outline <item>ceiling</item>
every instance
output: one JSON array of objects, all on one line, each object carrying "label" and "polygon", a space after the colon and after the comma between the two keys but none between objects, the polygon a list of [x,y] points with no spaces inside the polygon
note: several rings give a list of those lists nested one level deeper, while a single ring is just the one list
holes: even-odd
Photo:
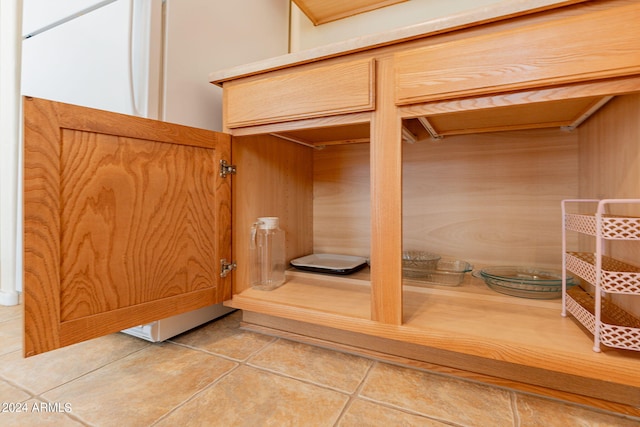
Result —
[{"label": "ceiling", "polygon": [[361,13],[404,2],[408,0],[292,0],[301,10],[315,25],[319,25],[341,19]]}]

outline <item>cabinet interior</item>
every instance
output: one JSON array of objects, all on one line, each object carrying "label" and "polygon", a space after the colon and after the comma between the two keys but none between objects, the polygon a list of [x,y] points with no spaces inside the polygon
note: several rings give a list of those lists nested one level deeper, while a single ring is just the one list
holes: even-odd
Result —
[{"label": "cabinet interior", "polygon": [[[640,81],[636,31],[630,30],[640,11],[631,1],[594,2],[445,31],[431,26],[417,38],[395,38],[362,48],[350,45],[343,51],[317,51],[314,58],[298,57],[238,69],[212,77],[212,83],[223,84],[227,97],[225,121],[234,138],[258,134],[268,167],[245,168],[235,155],[237,150],[255,150],[242,142],[232,150],[240,171],[234,183],[234,257],[240,266],[233,279],[236,289],[227,305],[244,310],[249,326],[268,328],[277,335],[297,334],[307,340],[322,339],[329,345],[342,345],[479,373],[638,407],[638,379],[627,374],[639,363],[640,353],[613,346],[596,355],[591,349],[592,334],[574,318],[562,316],[562,301],[519,298],[494,292],[481,279],[467,273],[459,286],[424,284],[402,277],[401,251],[424,250],[471,263],[476,271],[486,266],[522,265],[561,270],[563,263],[562,199],[637,198],[640,179]],[[261,292],[247,287],[242,265],[248,224],[272,202],[283,208],[273,213],[291,219],[289,259],[316,251],[371,256],[371,269],[346,278],[290,270],[286,284],[271,292]],[[610,255],[640,266],[638,247],[614,241]],[[611,296],[615,304],[636,315],[640,314],[640,296],[622,294]],[[569,242],[580,250],[585,243],[574,235]],[[287,157],[294,158],[298,169],[286,170]],[[261,193],[252,200],[237,202],[245,194]]]},{"label": "cabinet interior", "polygon": [[[287,235],[287,260],[315,252],[368,256],[371,248],[372,165],[369,122],[358,115],[323,119],[314,126],[279,125],[273,133],[233,138],[232,157],[240,172],[233,179],[233,252],[239,268],[234,273],[234,297],[228,304],[259,316],[261,325],[307,335],[311,332],[348,345],[375,349],[377,339],[394,341],[395,352],[416,345],[421,349],[406,356],[464,370],[474,363],[482,364],[482,372],[570,392],[574,378],[588,376],[599,382],[603,356],[612,372],[623,372],[640,358],[638,352],[606,348],[599,355],[591,350],[591,334],[561,316],[562,300],[535,300],[502,295],[488,288],[482,280],[467,273],[459,286],[424,285],[407,280],[384,284],[386,288],[401,289],[401,325],[375,322],[374,292],[379,284],[367,269],[351,276],[331,276],[288,270],[286,284],[270,292],[251,289],[246,284],[249,224],[267,211],[284,219]],[[553,88],[568,99],[566,106],[582,105],[567,119],[513,126],[513,118],[529,118],[525,100],[541,98],[530,111],[564,111],[563,104],[545,89],[524,95],[512,93],[495,97],[420,104],[400,109],[403,118],[402,167],[388,166],[402,173],[402,249],[424,249],[471,263],[476,270],[488,265],[531,265],[560,270],[562,263],[562,229],[561,200],[568,198],[636,198],[640,172],[640,96],[635,78]],[[465,118],[455,126],[464,130],[467,117],[474,125],[493,112],[489,127],[471,133],[462,131],[435,139],[418,120],[444,108],[452,110],[451,117]],[[631,402],[624,387],[601,388],[594,383],[592,396],[619,402]],[[610,254],[638,266],[638,245],[615,242]],[[637,295],[613,295],[614,304],[639,317],[640,299]],[[565,125],[584,113],[584,108],[606,98],[576,127]],[[541,375],[535,369],[555,370],[554,366],[562,366],[557,375]],[[629,381],[623,374],[610,381],[626,385]],[[513,111],[505,105],[506,100],[519,100]],[[570,244],[584,245],[575,235]],[[504,357],[504,348],[517,349]]]},{"label": "cabinet interior", "polygon": [[[438,130],[441,123],[454,123],[449,128],[466,128],[435,140],[416,118],[406,119],[403,127],[416,139],[403,141],[403,248],[427,250],[469,262],[477,269],[486,265],[529,265],[557,269],[561,268],[561,200],[566,198],[607,197],[629,197],[639,181],[637,168],[628,163],[640,162],[639,133],[637,121],[640,97],[637,93],[616,96],[576,97],[564,102],[554,101],[536,104],[528,111],[525,105],[452,113],[443,120],[432,120]],[[233,160],[243,172],[234,177],[234,257],[238,262],[235,286],[246,282],[246,244],[250,224],[258,215],[280,215],[287,232],[288,260],[314,252],[370,256],[370,162],[369,123],[359,123],[310,129],[286,131],[271,135],[234,138]],[[282,304],[332,312],[344,316],[369,318],[368,274],[366,270],[353,277],[332,277],[291,271],[289,281],[281,290],[269,293],[248,291],[243,295],[265,301],[276,299]],[[454,289],[435,286],[429,291],[406,286],[405,293],[417,292],[418,297],[405,298],[405,321],[429,316],[427,311],[412,310],[428,293],[461,295],[465,292],[483,295],[496,303],[531,304],[559,310],[558,302],[529,302],[499,295],[487,289],[483,282],[468,274],[462,287]],[[624,304],[634,312],[640,311],[640,306],[636,300]],[[526,122],[539,119],[541,112],[550,118],[534,125]],[[478,130],[476,124],[488,117],[488,128]],[[637,262],[638,252],[620,248]],[[585,118],[575,130],[571,125],[579,117]],[[259,195],[252,200],[245,199],[247,194]],[[619,162],[630,167],[610,167]]]}]

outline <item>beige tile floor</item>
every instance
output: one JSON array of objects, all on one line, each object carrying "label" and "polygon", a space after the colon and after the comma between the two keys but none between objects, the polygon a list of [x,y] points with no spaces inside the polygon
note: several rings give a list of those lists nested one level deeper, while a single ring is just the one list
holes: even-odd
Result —
[{"label": "beige tile floor", "polygon": [[236,312],[163,343],[151,343],[119,333],[27,359],[21,357],[21,306],[0,308],[0,426],[252,426],[466,426],[499,427],[541,426],[548,427],[594,426],[639,427],[640,420],[477,383],[422,370],[408,368],[247,331],[240,329],[240,313]]}]

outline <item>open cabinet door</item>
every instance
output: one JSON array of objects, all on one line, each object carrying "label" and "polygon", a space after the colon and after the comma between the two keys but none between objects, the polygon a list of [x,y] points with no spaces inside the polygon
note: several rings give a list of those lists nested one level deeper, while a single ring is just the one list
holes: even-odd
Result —
[{"label": "open cabinet door", "polygon": [[231,277],[221,278],[221,258],[230,259],[231,245],[230,178],[220,177],[220,159],[230,160],[230,135],[33,98],[24,98],[24,354],[29,356],[220,302],[231,297]]}]

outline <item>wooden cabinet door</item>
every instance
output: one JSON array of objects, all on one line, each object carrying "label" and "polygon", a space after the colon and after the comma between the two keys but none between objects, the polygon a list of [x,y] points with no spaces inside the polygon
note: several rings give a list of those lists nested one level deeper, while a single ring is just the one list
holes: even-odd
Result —
[{"label": "wooden cabinet door", "polygon": [[230,160],[230,135],[33,98],[24,98],[24,352],[29,356],[230,299],[230,277],[220,278],[221,257],[230,259],[230,181],[220,176],[220,159]]}]

